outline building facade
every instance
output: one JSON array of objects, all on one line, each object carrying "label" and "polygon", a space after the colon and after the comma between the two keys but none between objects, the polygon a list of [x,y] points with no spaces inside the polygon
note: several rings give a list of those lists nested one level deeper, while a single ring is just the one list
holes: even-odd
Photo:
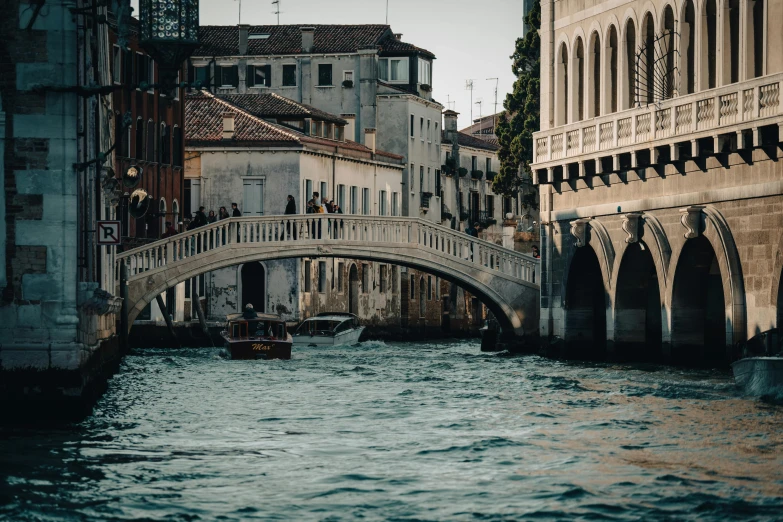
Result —
[{"label": "building facade", "polygon": [[557,348],[577,357],[605,357],[725,365],[735,356],[735,344],[781,323],[781,227],[783,220],[783,169],[780,161],[783,118],[779,95],[783,78],[783,31],[783,2],[764,0],[704,0],[600,2],[588,9],[573,3],[542,0],[541,130],[535,136],[535,172],[540,192],[542,220],[541,333]]}]

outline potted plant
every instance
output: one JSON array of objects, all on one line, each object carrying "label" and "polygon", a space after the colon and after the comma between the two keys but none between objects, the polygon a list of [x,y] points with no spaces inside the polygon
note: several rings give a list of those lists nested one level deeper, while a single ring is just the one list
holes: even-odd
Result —
[{"label": "potted plant", "polygon": [[442,222],[443,221],[447,221],[452,219],[453,217],[453,215],[449,212],[443,212],[441,215]]},{"label": "potted plant", "polygon": [[354,85],[352,80],[344,80],[342,83],[343,87],[348,88],[353,88],[353,84]]},{"label": "potted plant", "polygon": [[462,167],[461,167],[458,169],[459,177],[464,177],[466,176],[468,172],[466,168]]},{"label": "potted plant", "polygon": [[430,85],[426,84],[420,84],[420,89],[425,92],[430,92],[432,89]]},{"label": "potted plant", "polygon": [[486,173],[486,179],[489,181],[493,181],[497,174],[497,173],[493,171],[490,171]]},{"label": "potted plant", "polygon": [[460,213],[460,219],[461,221],[465,221],[468,220],[469,216],[468,212],[463,211],[463,212]]},{"label": "potted plant", "polygon": [[471,171],[471,177],[474,179],[482,179],[483,175],[483,171],[479,170],[475,170]]}]

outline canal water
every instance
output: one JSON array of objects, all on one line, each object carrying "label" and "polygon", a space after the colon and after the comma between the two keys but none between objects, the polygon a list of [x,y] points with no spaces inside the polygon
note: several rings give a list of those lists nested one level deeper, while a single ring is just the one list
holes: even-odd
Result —
[{"label": "canal water", "polygon": [[783,520],[783,407],[744,397],[733,387],[729,374],[648,366],[570,363],[536,357],[481,353],[475,340],[431,343],[365,343],[353,348],[297,350],[292,361],[230,361],[220,357],[220,349],[140,349],[126,359],[91,418],[69,429],[0,431],[0,520],[106,520],[434,520]]}]

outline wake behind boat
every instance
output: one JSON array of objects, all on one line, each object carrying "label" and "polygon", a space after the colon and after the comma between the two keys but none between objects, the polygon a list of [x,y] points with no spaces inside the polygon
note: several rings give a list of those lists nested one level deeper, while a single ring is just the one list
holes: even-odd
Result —
[{"label": "wake behind boat", "polygon": [[761,333],[748,340],[740,346],[742,358],[731,364],[736,384],[742,386],[747,394],[759,396],[772,395],[783,393],[783,343],[778,329],[773,329]]},{"label": "wake behind boat", "polygon": [[287,331],[285,322],[279,315],[267,314],[244,313],[231,314],[227,316],[226,329],[220,333],[225,342],[225,347],[232,359],[291,359],[292,337]]},{"label": "wake behind boat", "polygon": [[365,327],[359,325],[358,317],[354,314],[337,312],[333,313],[326,312],[305,320],[297,329],[293,336],[293,346],[336,346],[357,344]]}]

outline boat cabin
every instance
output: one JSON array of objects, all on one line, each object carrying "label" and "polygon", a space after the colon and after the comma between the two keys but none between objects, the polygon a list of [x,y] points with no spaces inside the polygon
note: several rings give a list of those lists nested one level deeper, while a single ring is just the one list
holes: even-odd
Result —
[{"label": "boat cabin", "polygon": [[300,325],[296,331],[296,335],[335,335],[359,327],[359,320],[354,314],[346,313],[323,313],[306,320]]},{"label": "boat cabin", "polygon": [[246,318],[243,313],[228,315],[227,320],[226,331],[230,340],[262,339],[279,340],[283,340],[287,338],[286,323],[278,316],[270,314],[258,314],[258,316],[253,318]]}]

